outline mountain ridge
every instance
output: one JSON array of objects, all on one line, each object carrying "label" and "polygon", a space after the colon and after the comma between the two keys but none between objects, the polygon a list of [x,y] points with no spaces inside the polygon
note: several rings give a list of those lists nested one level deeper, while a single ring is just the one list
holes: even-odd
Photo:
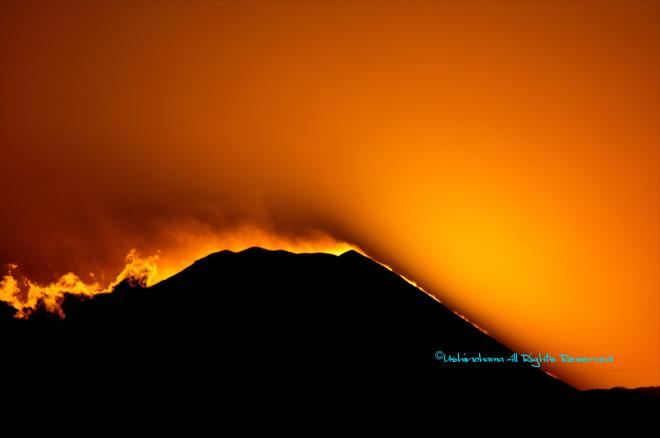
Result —
[{"label": "mountain ridge", "polygon": [[[593,421],[631,401],[630,396],[613,404],[609,393],[593,393],[587,402],[580,391],[526,364],[442,363],[434,357],[437,351],[509,355],[512,351],[391,270],[355,251],[342,254],[301,254],[252,248],[242,252],[220,251],[203,258],[171,277],[145,289],[129,282],[120,283],[114,292],[89,299],[68,295],[62,307],[66,316],[64,320],[41,309],[26,321],[0,314],[0,330],[6,334],[2,351],[13,360],[0,363],[0,376],[24,376],[20,379],[5,379],[3,390],[26,398],[23,403],[46,402],[44,429],[58,423],[66,429],[74,426],[65,409],[73,407],[90,417],[84,422],[110,424],[120,429],[137,415],[153,420],[164,415],[180,419],[183,428],[193,424],[208,427],[219,412],[243,411],[316,414],[335,411],[339,403],[351,417],[369,412],[391,418],[439,419],[448,423],[470,424],[469,417],[479,415],[486,430],[515,411],[517,424],[565,420],[587,415]],[[632,403],[640,414],[651,409],[651,404],[635,399]],[[72,405],[58,406],[63,396],[74,401]],[[111,400],[120,399],[120,412]]]}]

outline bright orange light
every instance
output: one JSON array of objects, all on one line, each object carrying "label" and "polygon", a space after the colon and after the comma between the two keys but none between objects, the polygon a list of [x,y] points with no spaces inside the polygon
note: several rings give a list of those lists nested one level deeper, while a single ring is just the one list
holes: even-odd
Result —
[{"label": "bright orange light", "polygon": [[[551,368],[553,373],[581,388],[660,385],[660,3],[656,1],[290,2],[93,2],[72,0],[65,2],[0,1],[0,197],[5,207],[0,215],[0,263],[17,262],[37,284],[48,284],[55,272],[95,272],[100,289],[114,281],[115,265],[129,247],[159,256],[157,279],[171,275],[193,260],[221,248],[243,248],[242,237],[232,244],[232,231],[248,224],[303,243],[310,229],[321,230],[342,241],[352,242],[414,281],[515,350],[587,356],[615,355],[615,363],[596,368],[585,365]],[[29,286],[5,278],[2,292],[7,300],[28,296]],[[272,241],[270,248],[291,248],[291,242]],[[61,281],[73,288],[83,287],[71,276]],[[264,245],[265,236],[250,243]]]},{"label": "bright orange light", "polygon": [[[20,318],[26,318],[42,305],[49,311],[65,317],[61,307],[65,294],[89,297],[99,294],[111,292],[119,283],[125,280],[145,286],[149,285],[154,281],[157,271],[157,265],[158,255],[144,258],[140,257],[137,251],[132,249],[126,257],[126,265],[111,283],[103,288],[98,282],[86,283],[77,275],[71,272],[63,275],[48,285],[39,285],[26,278],[15,278],[10,271],[0,282],[0,300],[9,304],[17,310],[15,317]],[[14,269],[19,266],[13,264],[9,266]]]},{"label": "bright orange light", "polygon": [[[274,250],[282,249],[294,253],[326,253],[338,255],[352,249],[359,250],[355,246],[335,240],[322,233],[315,233],[315,237],[303,239],[286,237],[268,233],[253,227],[244,227],[230,234],[220,235],[202,235],[198,234],[185,236],[188,247],[179,247],[177,252],[166,252],[142,258],[134,248],[127,254],[125,266],[110,284],[103,286],[97,282],[87,283],[77,275],[71,272],[46,285],[39,285],[26,278],[16,277],[10,271],[19,267],[11,263],[9,273],[0,280],[0,300],[9,304],[17,310],[15,317],[20,318],[27,318],[41,305],[49,311],[65,317],[61,307],[65,294],[92,297],[98,294],[109,293],[124,280],[144,286],[150,286],[180,271],[191,264],[196,260],[216,251],[225,250],[240,251],[254,246]],[[185,233],[177,233],[180,240]]]}]

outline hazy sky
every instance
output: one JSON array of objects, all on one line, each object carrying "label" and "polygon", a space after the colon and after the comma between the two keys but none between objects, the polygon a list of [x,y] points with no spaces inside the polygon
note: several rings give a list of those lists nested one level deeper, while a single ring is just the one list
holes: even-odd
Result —
[{"label": "hazy sky", "polygon": [[[316,229],[357,245],[417,282],[513,348],[528,351],[616,357],[613,366],[554,367],[552,371],[579,387],[660,385],[660,7],[658,2],[386,2],[251,3],[191,2],[21,2],[0,2],[0,195],[5,203],[0,216],[0,263],[17,263],[26,274],[43,282],[68,271],[115,274],[129,249],[187,257],[219,235],[229,239],[240,226],[243,238],[256,244],[270,232],[303,239]],[[264,229],[250,240],[243,225]]]}]

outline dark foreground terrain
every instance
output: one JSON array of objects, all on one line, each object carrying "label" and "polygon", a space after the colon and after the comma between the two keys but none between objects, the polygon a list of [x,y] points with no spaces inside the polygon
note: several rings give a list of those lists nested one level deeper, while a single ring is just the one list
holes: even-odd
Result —
[{"label": "dark foreground terrain", "polygon": [[551,434],[572,436],[575,431],[600,435],[652,425],[660,412],[658,391],[600,391],[583,393],[525,364],[444,364],[433,358],[436,351],[508,355],[512,352],[388,270],[353,251],[340,256],[321,254],[299,255],[253,248],[239,253],[225,251],[208,256],[173,277],[148,289],[122,284],[113,293],[85,300],[69,296],[64,303],[65,320],[41,311],[26,320],[15,320],[9,307],[0,307],[2,398],[8,407],[0,412],[0,428],[61,434],[78,429],[92,436],[173,433],[177,436],[217,435],[238,423],[240,435],[251,435],[251,430],[295,429],[311,436],[333,429],[341,433],[386,431],[397,425],[411,430],[422,424],[432,427],[435,435],[444,435],[455,429],[471,437],[475,431],[499,435]]}]

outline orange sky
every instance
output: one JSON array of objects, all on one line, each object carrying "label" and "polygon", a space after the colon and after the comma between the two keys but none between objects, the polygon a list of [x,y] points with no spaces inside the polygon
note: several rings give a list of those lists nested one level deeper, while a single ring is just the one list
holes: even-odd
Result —
[{"label": "orange sky", "polygon": [[208,247],[208,235],[228,235],[246,225],[299,240],[319,230],[356,245],[417,282],[513,348],[524,351],[615,356],[615,364],[553,367],[552,372],[580,387],[660,385],[660,7],[658,2],[515,2],[351,3],[92,2],[3,1],[0,6],[0,195],[5,203],[0,220],[0,263],[16,263],[31,277],[45,281],[70,270],[114,277],[131,247],[146,253],[190,254],[193,246]]}]

